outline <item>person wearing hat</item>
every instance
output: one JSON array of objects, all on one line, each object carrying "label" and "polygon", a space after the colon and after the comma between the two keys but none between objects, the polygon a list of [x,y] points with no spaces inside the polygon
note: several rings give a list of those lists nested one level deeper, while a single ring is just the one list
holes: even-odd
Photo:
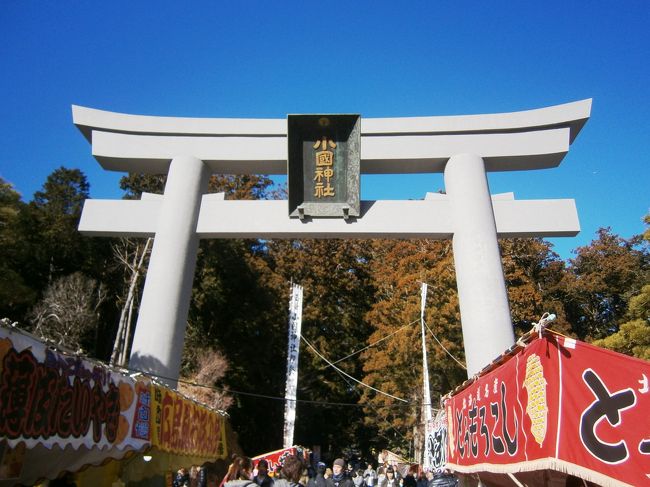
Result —
[{"label": "person wearing hat", "polygon": [[327,479],[327,487],[354,487],[352,480],[347,476],[346,471],[346,466],[345,461],[341,458],[337,458],[334,462],[332,468],[333,473],[332,477]]}]

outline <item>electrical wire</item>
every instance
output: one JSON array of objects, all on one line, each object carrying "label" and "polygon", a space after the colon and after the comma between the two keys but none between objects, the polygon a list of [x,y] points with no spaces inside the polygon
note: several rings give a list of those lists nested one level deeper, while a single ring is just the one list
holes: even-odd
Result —
[{"label": "electrical wire", "polygon": [[[331,402],[317,400],[297,399],[288,399],[284,397],[241,391],[228,388],[222,388],[205,384],[201,384],[196,382],[180,378],[176,379],[155,374],[132,368],[125,368],[132,374],[139,373],[145,376],[161,380],[172,380],[189,385],[214,390],[228,394],[239,395],[280,401],[285,402],[289,400],[302,403],[315,404],[326,406],[339,406],[362,407],[366,406],[363,404],[353,403]],[[388,405],[389,408],[395,406],[404,407],[403,403],[402,404]]]},{"label": "electrical wire", "polygon": [[[366,406],[372,410],[377,418],[384,423],[387,427],[393,431],[398,435],[404,440],[406,440],[405,436],[391,424],[387,418],[382,416],[371,402],[365,404],[361,404],[362,406]],[[341,372],[337,371],[342,378],[348,385],[349,387],[353,387],[355,385],[346,377]],[[407,406],[405,405],[400,405],[401,406]]]},{"label": "electrical wire", "polygon": [[322,370],[326,368],[330,367],[330,365],[336,364],[347,359],[372,347],[378,344],[394,335],[412,325],[420,321],[419,319],[411,322],[403,326],[394,332],[390,334],[385,336],[373,343],[359,350],[355,351],[344,357],[335,361],[330,363],[321,369]]},{"label": "electrical wire", "polygon": [[467,369],[466,365],[461,362],[452,355],[441,343],[425,321],[423,321],[424,324],[427,329],[441,348],[459,365],[465,370],[467,370]]},{"label": "electrical wire", "polygon": [[301,334],[301,338],[316,355],[326,362],[336,370],[355,382],[374,391],[378,393],[392,398],[403,402],[408,404],[409,401],[392,395],[388,393],[382,391],[362,382],[348,374],[333,364],[328,360],[317,350],[313,347],[309,341],[307,341]]}]

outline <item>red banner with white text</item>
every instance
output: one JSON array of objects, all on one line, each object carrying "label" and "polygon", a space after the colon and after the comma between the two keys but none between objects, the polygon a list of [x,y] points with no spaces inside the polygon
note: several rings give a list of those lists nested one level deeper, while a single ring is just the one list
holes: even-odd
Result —
[{"label": "red banner with white text", "polygon": [[548,469],[564,472],[604,485],[650,485],[650,394],[649,390],[650,362],[633,358],[568,338],[547,334],[542,338],[535,339],[501,366],[485,374],[446,402],[448,426],[448,467],[461,472],[479,472],[510,473]]},{"label": "red banner with white text", "polygon": [[284,461],[289,455],[293,455],[297,456],[303,460],[307,460],[309,455],[309,451],[303,447],[297,446],[290,447],[263,454],[256,456],[252,458],[255,468],[260,460],[266,460],[268,464],[268,470],[272,475],[278,467],[282,467]]}]

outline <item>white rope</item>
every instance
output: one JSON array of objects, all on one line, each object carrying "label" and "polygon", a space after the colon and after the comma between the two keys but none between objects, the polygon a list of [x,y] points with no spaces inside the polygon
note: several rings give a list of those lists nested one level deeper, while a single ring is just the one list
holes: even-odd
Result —
[{"label": "white rope", "polygon": [[550,314],[549,312],[545,312],[537,323],[533,323],[533,329],[537,332],[540,339],[541,339],[544,331],[550,322],[556,319],[556,314]]},{"label": "white rope", "polygon": [[409,401],[392,395],[388,393],[382,391],[362,382],[355,378],[351,376],[336,366],[328,360],[311,345],[310,342],[301,335],[301,338],[316,355],[326,362],[331,366],[337,371],[353,381],[378,393],[409,404]]},{"label": "white rope", "polygon": [[427,329],[431,334],[440,347],[459,365],[464,369],[467,370],[466,366],[452,355],[442,344],[438,339],[436,336],[429,327],[425,320],[425,322],[424,323]]}]

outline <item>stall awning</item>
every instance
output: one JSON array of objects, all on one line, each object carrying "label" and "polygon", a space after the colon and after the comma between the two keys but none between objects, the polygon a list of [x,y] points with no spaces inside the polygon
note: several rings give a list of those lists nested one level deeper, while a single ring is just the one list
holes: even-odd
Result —
[{"label": "stall awning", "polygon": [[604,486],[647,485],[650,481],[650,396],[649,388],[650,363],[546,331],[542,337],[537,336],[504,359],[502,364],[481,375],[448,398],[445,405],[448,431],[447,467],[459,472],[516,475],[517,473],[550,470],[572,475]]},{"label": "stall awning", "polygon": [[0,327],[0,485],[18,483],[29,484],[43,478],[53,478],[63,471],[74,472],[87,465],[98,465],[110,459],[120,459],[131,451],[143,451],[152,447],[164,452],[212,461],[227,457],[226,414],[208,408],[139,374],[130,375],[128,371],[109,367],[105,364],[52,347],[22,331]]}]

